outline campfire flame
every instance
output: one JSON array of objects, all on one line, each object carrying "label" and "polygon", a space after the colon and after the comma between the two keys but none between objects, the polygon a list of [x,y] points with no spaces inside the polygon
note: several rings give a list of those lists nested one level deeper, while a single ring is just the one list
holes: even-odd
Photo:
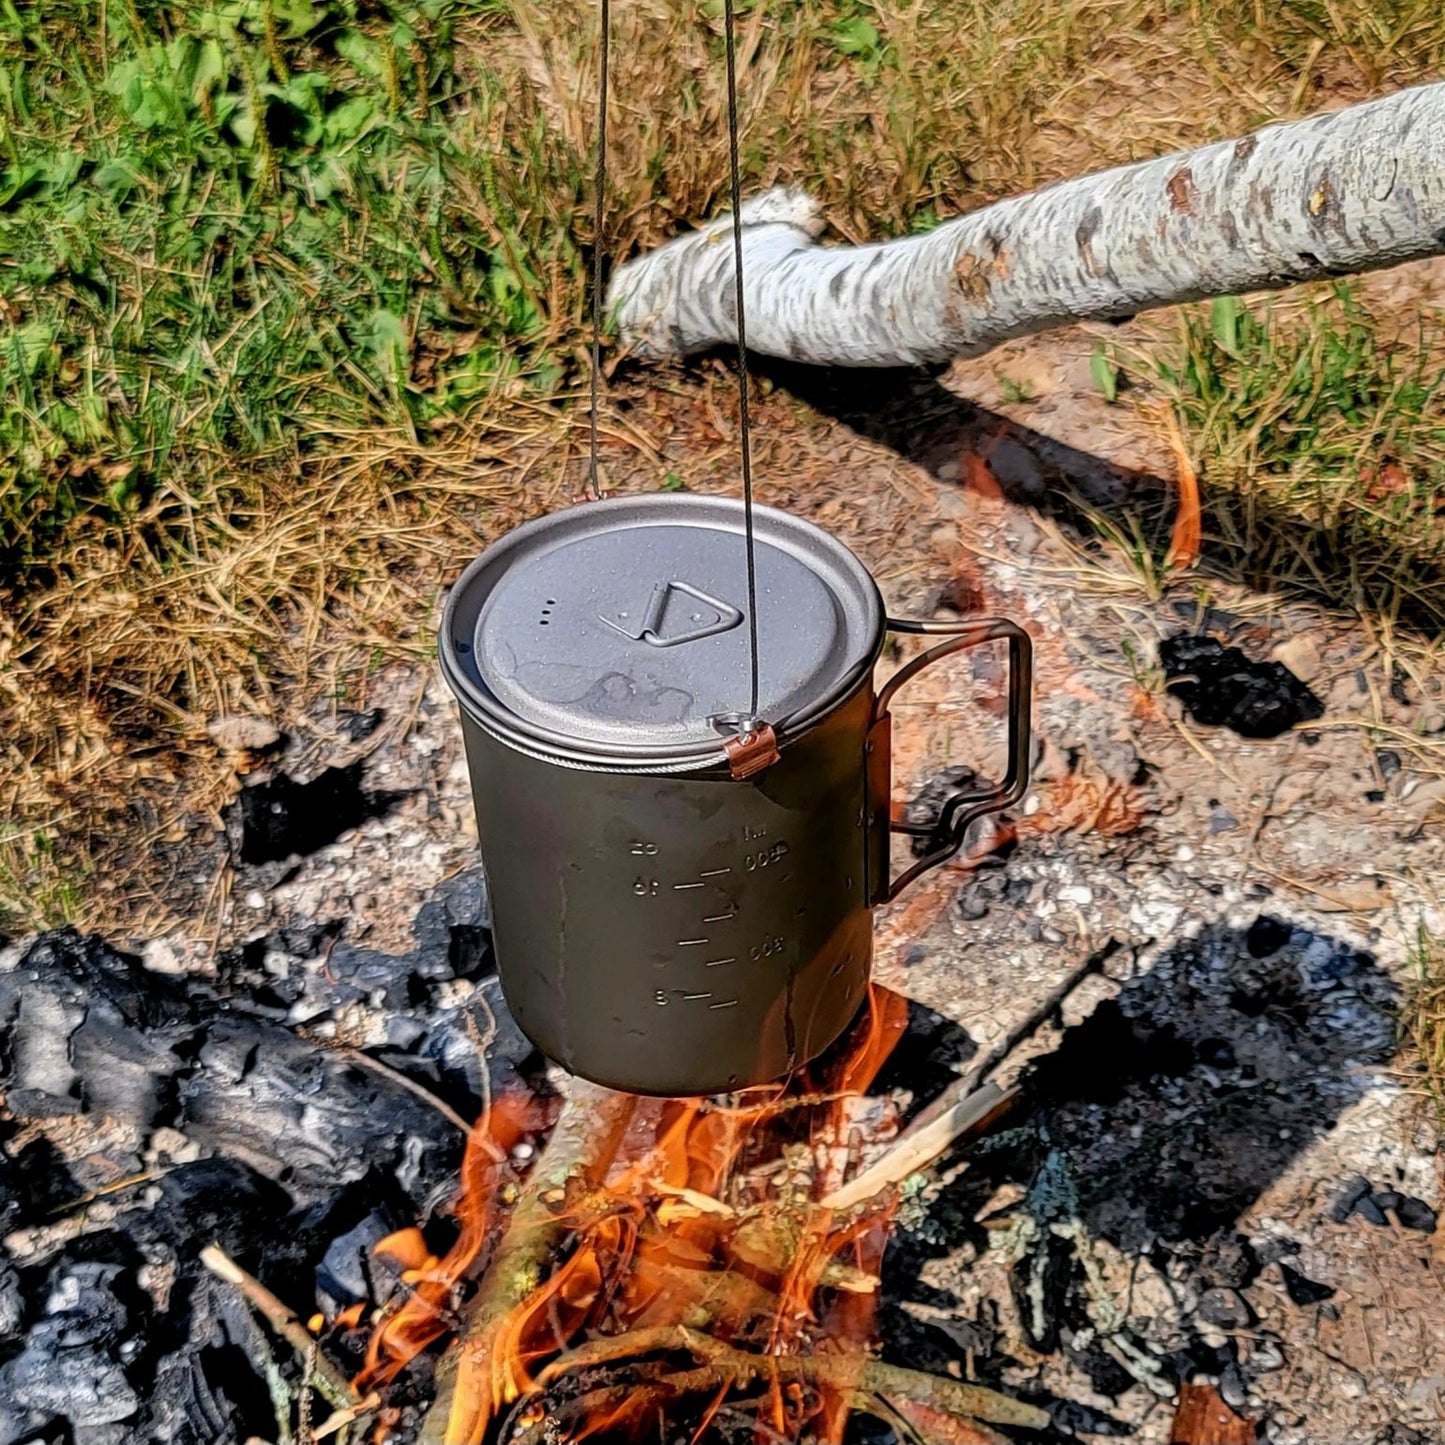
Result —
[{"label": "campfire flame", "polygon": [[[636,1100],[615,1156],[542,1201],[569,1241],[545,1278],[535,1282],[495,1325],[482,1350],[452,1349],[456,1376],[445,1440],[480,1443],[510,1410],[508,1437],[562,1439],[655,1437],[660,1409],[684,1396],[695,1400],[693,1441],[701,1440],[721,1409],[746,1404],[760,1435],[840,1441],[855,1386],[846,1362],[863,1359],[872,1335],[878,1278],[890,1223],[889,1206],[839,1216],[817,1203],[854,1171],[862,1145],[885,1142],[897,1128],[890,1107],[862,1098],[907,1025],[907,1001],[875,985],[851,1040],[803,1078],[717,1100]],[[402,1231],[377,1247],[403,1266],[404,1299],[375,1329],[356,1388],[363,1394],[386,1386],[418,1352],[455,1328],[456,1291],[490,1263],[520,1183],[513,1152],[517,1144],[546,1125],[539,1103],[507,1096],[497,1101],[470,1134],[455,1211],[461,1233],[442,1258],[431,1255],[417,1231]],[[836,1369],[787,1369],[787,1360],[832,1354]],[[667,1362],[688,1352],[701,1366]]]},{"label": "campfire flame", "polygon": [[510,1154],[522,1140],[545,1123],[539,1103],[519,1094],[500,1099],[473,1128],[463,1158],[456,1216],[461,1228],[456,1240],[441,1260],[429,1253],[418,1229],[402,1230],[379,1242],[374,1252],[404,1266],[400,1279],[407,1292],[397,1310],[385,1317],[371,1335],[364,1367],[354,1383],[361,1397],[391,1382],[419,1352],[454,1328],[451,1306],[454,1290],[494,1235],[502,1216],[506,1192],[515,1187]]}]

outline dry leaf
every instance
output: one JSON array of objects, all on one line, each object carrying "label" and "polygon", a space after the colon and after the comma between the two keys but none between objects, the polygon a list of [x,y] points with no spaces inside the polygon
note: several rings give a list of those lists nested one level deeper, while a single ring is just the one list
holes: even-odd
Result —
[{"label": "dry leaf", "polygon": [[1237,1415],[1223,1400],[1214,1387],[1206,1384],[1186,1384],[1181,1386],[1178,1406],[1169,1437],[1170,1445],[1254,1445],[1258,1434],[1257,1425]]},{"label": "dry leaf", "polygon": [[262,751],[273,746],[280,740],[281,734],[278,728],[268,720],[252,716],[231,714],[217,717],[207,723],[206,731],[216,746],[226,752],[237,753],[252,751]]},{"label": "dry leaf", "polygon": [[1400,463],[1393,459],[1387,459],[1377,468],[1366,468],[1361,473],[1361,479],[1365,484],[1367,499],[1378,501],[1403,492],[1409,489],[1409,478]]}]

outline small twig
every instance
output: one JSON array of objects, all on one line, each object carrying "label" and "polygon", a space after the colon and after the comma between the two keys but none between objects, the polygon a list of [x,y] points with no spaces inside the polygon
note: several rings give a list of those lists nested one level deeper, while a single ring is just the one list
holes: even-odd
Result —
[{"label": "small twig", "polygon": [[577,1369],[590,1369],[606,1364],[668,1350],[683,1349],[703,1360],[716,1363],[725,1357],[728,1347],[706,1333],[681,1325],[667,1325],[633,1330],[619,1335],[598,1337],[558,1356],[536,1375],[535,1390],[543,1391],[564,1374]]},{"label": "small twig", "polygon": [[[968,1088],[975,1087],[1001,1066],[1020,1044],[1047,1024],[1057,1013],[1069,996],[1088,978],[1103,971],[1104,966],[1125,947],[1116,939],[1111,937],[1099,948],[1093,951],[1028,1014],[1014,1026],[968,1077]],[[924,1124],[937,1105],[933,1105],[920,1116],[913,1127]]]},{"label": "small twig", "polygon": [[930,1164],[964,1135],[988,1124],[1011,1105],[1019,1090],[1003,1090],[984,1081],[1029,1037],[1049,1021],[1078,986],[1104,966],[1123,946],[1112,938],[1083,961],[999,1042],[979,1064],[948,1087],[904,1130],[885,1153],[858,1176],[820,1201],[824,1208],[843,1209],[857,1206]]},{"label": "small twig", "polygon": [[320,1359],[319,1344],[313,1336],[304,1358],[304,1366],[298,1401],[298,1419],[297,1430],[299,1445],[315,1445],[312,1429],[312,1387],[315,1380]]},{"label": "small twig", "polygon": [[[258,1280],[243,1270],[216,1244],[211,1244],[200,1251],[200,1262],[212,1273],[235,1288],[266,1320],[276,1333],[288,1342],[304,1362],[309,1359],[316,1340],[291,1309]],[[315,1372],[318,1384],[333,1405],[341,1406],[355,1403],[355,1396],[348,1381],[335,1366],[317,1353]]]},{"label": "small twig", "polygon": [[971,1418],[958,1417],[929,1403],[916,1400],[891,1401],[881,1395],[874,1398],[887,1406],[909,1426],[909,1437],[923,1445],[1010,1445],[1007,1437]]},{"label": "small twig", "polygon": [[93,1204],[109,1196],[156,1180],[169,1173],[169,1169],[156,1168],[129,1175],[98,1187],[78,1197],[53,1207],[47,1216],[53,1219],[64,1217],[83,1211]]},{"label": "small twig", "polygon": [[847,1183],[823,1197],[819,1204],[823,1209],[844,1210],[863,1203],[929,1165],[964,1135],[986,1125],[1009,1108],[1019,1092],[1016,1087],[1001,1091],[993,1082],[956,1101],[922,1128],[907,1130],[882,1157]]},{"label": "small twig", "polygon": [[458,1112],[423,1085],[402,1072],[352,1046],[342,1046],[338,1051],[350,1061],[401,1087],[429,1105],[461,1131],[468,1140],[472,1137],[473,1128]]},{"label": "small twig", "polygon": [[479,989],[475,996],[480,1009],[484,1011],[486,1019],[485,1029],[478,1031],[475,1019],[469,1009],[463,1015],[467,1032],[473,1043],[479,1064],[479,1090],[482,1102],[482,1110],[479,1117],[485,1118],[490,1115],[492,1099],[488,1052],[498,1033],[495,1014],[484,994]]},{"label": "small twig", "polygon": [[315,1428],[313,1435],[314,1440],[319,1442],[339,1432],[380,1406],[382,1397],[376,1392],[371,1392],[355,1404],[339,1408]]},{"label": "small twig", "polygon": [[725,1383],[739,1388],[759,1380],[778,1380],[879,1394],[891,1400],[917,1403],[953,1416],[1038,1430],[1048,1427],[1050,1418],[1044,1410],[982,1386],[891,1365],[857,1354],[825,1353],[806,1356],[756,1354],[734,1348],[702,1332],[681,1326],[644,1329],[591,1341],[560,1356],[538,1375],[534,1389],[539,1390],[569,1371],[666,1351],[685,1351],[705,1363],[698,1370],[667,1374],[654,1381],[679,1394],[699,1393]]},{"label": "small twig", "polygon": [[[635,1384],[597,1388],[568,1401],[554,1411],[544,1412],[528,1425],[504,1430],[499,1438],[511,1441],[513,1445],[552,1445],[559,1437],[559,1425],[575,1420],[594,1420],[608,1418],[620,1407],[635,1399],[637,1392]],[[521,1417],[526,1397],[522,1397],[512,1411],[508,1422]]]},{"label": "small twig", "polygon": [[[458,1112],[419,1082],[397,1069],[353,1046],[323,1038],[308,1030],[296,1028],[297,1035],[308,1042],[344,1058],[405,1090],[432,1108],[461,1132],[466,1139],[472,1139],[473,1127]],[[502,1157],[492,1144],[488,1149],[497,1160]]]}]

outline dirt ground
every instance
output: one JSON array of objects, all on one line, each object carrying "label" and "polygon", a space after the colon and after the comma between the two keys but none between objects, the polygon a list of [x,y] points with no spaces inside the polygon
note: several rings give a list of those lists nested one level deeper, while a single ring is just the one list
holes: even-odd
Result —
[{"label": "dirt ground", "polygon": [[[1055,1419],[1084,1438],[1170,1439],[1177,1379],[1208,1381],[1271,1442],[1445,1443],[1445,1258],[1433,1215],[1445,1206],[1445,1170],[1434,1108],[1398,1039],[1418,930],[1445,938],[1445,694],[1436,641],[1296,595],[1260,593],[1212,565],[1162,578],[1154,562],[1174,508],[1174,457],[1157,420],[1127,395],[1108,405],[1090,374],[1095,345],[1150,345],[1170,317],[1024,340],[930,376],[821,375],[762,365],[753,410],[758,497],[820,523],[859,553],[898,616],[993,613],[1024,623],[1035,642],[1035,769],[1030,793],[1002,824],[978,828],[966,858],[929,875],[876,920],[876,978],[915,1003],[908,1048],[931,1058],[937,1088],[981,1059],[1089,958],[1103,964],[1004,1065],[999,1080],[1028,1082],[1025,1105],[906,1185],[880,1316],[885,1353],[1056,1403]],[[322,654],[336,598],[319,584],[297,622],[280,619],[264,655],[226,613],[205,610],[187,647],[234,649],[223,694],[247,721],[216,717],[210,739],[234,767],[222,781],[198,713],[184,717],[185,749],[140,747],[87,714],[69,760],[46,739],[75,725],[60,704],[25,767],[58,753],[59,797],[79,818],[113,763],[133,791],[137,884],[108,837],[90,907],[54,917],[146,919],[112,938],[160,974],[225,976],[217,961],[244,952],[271,979],[322,976],[339,942],[404,968],[448,884],[476,895],[476,833],[454,704],[426,652],[365,671],[350,643],[305,678],[276,659]],[[998,44],[993,71],[960,69],[957,113],[982,149],[929,180],[959,204],[1365,93],[1439,70],[1404,20],[1380,74],[1321,41],[1284,69],[1268,44],[1218,44],[1211,7],[1194,7],[1122,42],[1085,8],[1058,8],[1097,41],[1034,64],[1021,44]],[[518,432],[460,433],[440,461],[380,437],[370,477],[430,476],[456,503],[455,533],[412,531],[381,505],[352,539],[387,614],[424,611],[432,562],[511,520],[565,505],[583,486],[585,442],[575,409]],[[737,493],[737,399],[729,366],[708,359],[679,373],[620,366],[611,380],[603,465],[613,491],[650,490],[669,477],[704,490]],[[973,652],[923,676],[897,700],[896,796],[914,800],[947,765],[996,775],[1002,759],[1002,660]],[[1191,722],[1156,661],[1161,640],[1194,632],[1283,663],[1321,699],[1323,716],[1269,741]],[[667,205],[618,191],[628,226],[671,227],[712,204],[714,163],[677,139],[706,142],[708,125],[662,125]],[[376,1046],[399,1019],[378,988],[368,1002],[314,1013],[300,988],[277,1020],[342,1042]],[[1359,279],[1355,293],[1380,318],[1445,307],[1445,260]],[[130,638],[135,653],[174,644],[163,629],[135,631],[133,587],[93,584],[73,626]],[[41,1131],[87,1186],[109,1187],[103,1135],[64,1116]],[[826,90],[795,85],[798,113],[895,115],[872,91],[862,100],[828,69]],[[918,178],[892,176],[888,144],[855,154],[850,121],[829,153],[901,197]],[[839,235],[874,234],[878,217],[846,189],[830,202]],[[214,570],[264,573],[273,531]],[[375,655],[405,656],[409,632],[378,629]],[[664,175],[640,160],[615,165],[620,177]],[[266,841],[271,802],[289,824]],[[900,639],[884,674],[918,650]],[[1029,16],[997,16],[998,38]],[[24,950],[0,947],[0,975]]]},{"label": "dirt ground", "polygon": [[[996,613],[1023,622],[1035,642],[1035,773],[1030,793],[1005,824],[975,837],[968,861],[933,873],[878,919],[876,977],[916,1002],[931,1047],[957,1069],[982,1056],[1089,956],[1112,940],[1117,951],[1003,1070],[1042,1080],[1032,1111],[910,1185],[884,1313],[885,1343],[1075,1404],[1079,1431],[1166,1441],[1179,1358],[1277,1442],[1435,1440],[1445,1408],[1445,1260],[1425,1215],[1442,1205],[1441,1155],[1428,1108],[1397,1061],[1396,1024],[1416,928],[1445,929],[1435,880],[1444,875],[1445,699],[1406,638],[1390,637],[1313,603],[1252,593],[1225,577],[1189,573],[1151,591],[1121,550],[1098,541],[1098,516],[1170,512],[1169,451],[1134,411],[1107,406],[1087,378],[1091,337],[1068,331],[923,379],[836,382],[771,372],[755,415],[758,495],[833,530],[873,569],[895,614]],[[192,928],[132,942],[155,970],[206,973],[218,947],[276,941],[324,925],[368,949],[405,951],[419,907],[439,882],[475,864],[475,831],[454,708],[433,666],[416,664],[373,677],[362,709],[316,700],[309,723],[252,773],[309,782],[328,768],[344,770],[357,824],[311,852],[199,869],[207,902]],[[1190,723],[1156,666],[1160,639],[1196,631],[1285,663],[1325,704],[1321,719],[1268,741]],[[967,653],[900,695],[895,765],[901,799],[950,763],[996,772],[1002,756],[1000,660]],[[649,485],[657,460],[705,458],[709,489],[732,490],[736,408],[725,372],[704,372],[693,384],[637,383],[636,425],[653,457],[618,448],[608,456],[613,488]],[[1422,266],[1382,283],[1445,301],[1445,270]],[[561,503],[581,476],[572,462],[535,483],[536,510]],[[1029,401],[1006,401],[1000,376],[1028,379]],[[1359,1177],[1370,1182],[1364,1212],[1340,1207]],[[354,1022],[357,1044],[383,1024],[364,1010]],[[240,856],[239,816],[230,811],[230,856]]]}]

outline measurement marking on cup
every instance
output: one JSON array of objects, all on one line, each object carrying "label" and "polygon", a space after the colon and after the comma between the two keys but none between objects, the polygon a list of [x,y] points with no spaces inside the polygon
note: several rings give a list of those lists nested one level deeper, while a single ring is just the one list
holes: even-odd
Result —
[{"label": "measurement marking on cup", "polygon": [[705,886],[702,882],[690,882],[688,883],[673,884],[673,889],[677,891],[701,888]]},{"label": "measurement marking on cup", "polygon": [[734,956],[705,962],[705,967],[710,968],[732,964],[736,962],[736,957]]},{"label": "measurement marking on cup", "polygon": [[676,945],[681,947],[705,945],[710,941],[706,938],[695,938],[693,939],[679,940]]},{"label": "measurement marking on cup", "polygon": [[712,1010],[727,1008],[735,1006],[739,1001],[735,998],[730,1000],[722,1001],[709,1004],[709,1009]]},{"label": "measurement marking on cup", "polygon": [[681,997],[686,1001],[697,1001],[711,998],[713,996],[711,992],[700,992],[696,993],[684,993]]},{"label": "measurement marking on cup", "polygon": [[709,916],[705,916],[702,921],[709,923],[713,923],[723,921],[727,921],[737,916],[737,910],[732,910],[722,914]]},{"label": "measurement marking on cup", "polygon": [[731,871],[731,867],[724,867],[703,872],[698,875],[702,878],[710,878],[725,875]]}]

